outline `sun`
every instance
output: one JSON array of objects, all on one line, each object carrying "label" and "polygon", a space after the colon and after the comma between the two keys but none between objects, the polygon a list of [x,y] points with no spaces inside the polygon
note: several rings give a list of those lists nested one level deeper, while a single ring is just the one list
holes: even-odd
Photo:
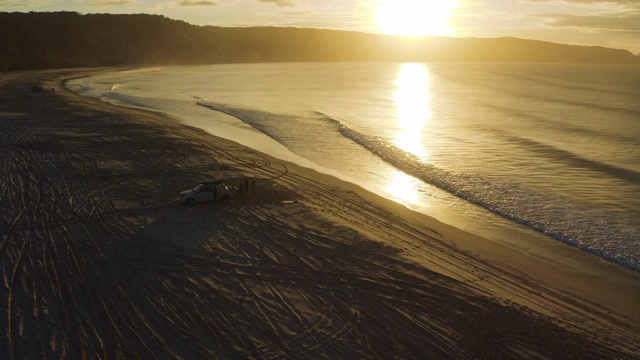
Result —
[{"label": "sun", "polygon": [[451,34],[451,30],[449,26],[449,20],[451,12],[456,4],[456,0],[380,0],[377,10],[377,19],[378,25],[383,32],[390,35],[415,36],[446,36]]}]

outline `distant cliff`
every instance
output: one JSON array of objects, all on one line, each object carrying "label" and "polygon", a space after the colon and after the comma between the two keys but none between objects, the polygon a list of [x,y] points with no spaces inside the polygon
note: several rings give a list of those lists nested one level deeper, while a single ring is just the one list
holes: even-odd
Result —
[{"label": "distant cliff", "polygon": [[256,62],[353,61],[475,61],[616,64],[640,64],[640,58],[627,51],[598,47],[575,46],[512,38],[487,39],[465,38],[435,38],[407,39],[389,36],[345,31],[291,28],[258,27],[250,28],[226,28],[207,26],[197,26],[155,15],[123,15],[93,14],[81,15],[73,12],[33,13],[0,13],[0,71],[30,69],[112,66],[132,66]]}]

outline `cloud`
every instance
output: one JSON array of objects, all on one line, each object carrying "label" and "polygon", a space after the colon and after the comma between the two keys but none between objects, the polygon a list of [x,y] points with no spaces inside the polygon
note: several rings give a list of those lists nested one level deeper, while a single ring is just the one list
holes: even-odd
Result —
[{"label": "cloud", "polygon": [[546,24],[555,27],[575,27],[594,30],[635,31],[640,31],[640,13],[636,12],[625,12],[627,13],[604,14],[598,15],[582,16],[563,14],[545,14],[540,16],[552,19]]},{"label": "cloud", "polygon": [[198,7],[217,6],[221,4],[217,2],[212,0],[181,0],[177,2],[179,6],[184,6],[191,7],[189,6]]},{"label": "cloud", "polygon": [[3,8],[20,7],[32,7],[44,5],[51,4],[56,2],[56,0],[0,0],[0,8],[5,7]]},{"label": "cloud", "polygon": [[279,7],[294,7],[296,6],[295,2],[287,0],[258,0],[261,2],[266,3],[270,3],[274,4]]},{"label": "cloud", "polygon": [[567,4],[581,8],[584,11],[595,11],[624,12],[629,11],[636,12],[640,12],[640,0],[522,0],[522,2],[546,4],[550,3],[554,3],[557,5]]},{"label": "cloud", "polygon": [[624,31],[635,32],[640,31],[640,0],[523,0],[524,2],[535,3],[554,3],[559,4],[563,3],[578,6],[579,12],[563,13],[542,13],[535,16],[548,19],[546,25],[557,28],[569,28],[580,29],[590,31],[614,31],[619,32]]},{"label": "cloud", "polygon": [[106,7],[117,6],[130,5],[136,3],[136,0],[98,0],[91,2],[88,4],[89,6],[100,7]]},{"label": "cloud", "polygon": [[[560,0],[560,2],[568,3],[572,4],[591,5],[603,5],[612,6],[610,5],[619,6],[626,6],[634,8],[640,8],[640,3],[636,0]],[[558,0],[525,0],[522,2],[539,3],[545,3],[558,2]]]},{"label": "cloud", "polygon": [[612,1],[602,0],[563,0],[564,2],[577,4],[596,5],[617,5],[628,6],[638,8],[640,5],[637,0],[616,0]]}]

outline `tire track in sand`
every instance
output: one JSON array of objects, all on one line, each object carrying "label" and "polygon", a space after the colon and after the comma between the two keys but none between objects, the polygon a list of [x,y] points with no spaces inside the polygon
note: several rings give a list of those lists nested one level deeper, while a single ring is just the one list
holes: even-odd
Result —
[{"label": "tire track in sand", "polygon": [[[3,233],[0,258],[4,286],[0,293],[1,349],[8,349],[5,356],[17,358],[214,358],[393,358],[515,358],[523,347],[529,355],[549,358],[560,355],[626,358],[616,347],[592,342],[588,337],[561,328],[545,318],[519,307],[502,305],[484,296],[494,285],[521,295],[538,285],[539,296],[557,297],[557,291],[529,281],[525,275],[495,268],[442,241],[436,232],[407,222],[352,193],[329,187],[290,172],[286,166],[259,156],[233,144],[209,137],[201,132],[140,111],[117,112],[110,106],[64,93],[20,92],[10,111],[30,116],[3,118],[0,157],[2,166],[0,224]],[[203,178],[250,176],[257,178],[259,191],[233,203],[184,207],[173,204],[176,191]],[[447,266],[460,282],[406,260],[404,253]],[[638,349],[630,344],[638,332],[622,334],[627,353]],[[481,283],[478,278],[497,274],[504,278]],[[581,308],[566,313],[577,318]],[[617,327],[604,322],[603,329],[613,330]],[[591,310],[587,301],[575,303]],[[592,320],[602,317],[596,310]],[[559,297],[561,310],[566,299]]]}]

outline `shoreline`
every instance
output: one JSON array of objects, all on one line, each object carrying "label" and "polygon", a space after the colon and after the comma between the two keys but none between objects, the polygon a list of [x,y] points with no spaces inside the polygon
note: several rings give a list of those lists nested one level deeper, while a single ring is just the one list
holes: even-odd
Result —
[{"label": "shoreline", "polygon": [[[501,205],[504,201],[498,198],[492,199],[482,192],[473,189],[455,190],[462,186],[452,179],[434,181],[440,185],[433,184],[432,180],[419,174],[405,178],[411,185],[389,185],[398,183],[398,178],[390,177],[383,180],[380,174],[394,173],[400,164],[389,158],[389,154],[382,157],[375,155],[377,159],[387,159],[376,165],[381,169],[371,172],[378,175],[370,176],[368,171],[352,171],[358,164],[344,167],[341,161],[331,161],[327,166],[340,170],[334,171],[318,165],[312,161],[322,161],[321,150],[307,160],[293,154],[283,145],[245,122],[253,123],[252,116],[246,117],[240,113],[235,116],[223,106],[213,106],[198,96],[195,103],[186,98],[180,99],[195,108],[167,107],[160,104],[153,104],[153,97],[143,96],[149,107],[138,102],[134,93],[111,94],[110,88],[124,80],[113,79],[119,77],[118,71],[108,72],[67,82],[67,88],[116,105],[154,111],[174,118],[181,123],[199,128],[216,136],[236,142],[263,153],[335,176],[400,203],[445,223],[480,236],[541,257],[549,253],[548,247],[559,248],[553,244],[547,244],[550,240],[559,241],[638,271],[636,251],[632,243],[634,226],[629,222],[623,227],[608,215],[605,209],[600,209],[600,215],[595,215],[587,208],[575,208],[552,199],[554,191],[548,189],[537,194],[544,197],[543,205],[535,201],[530,206],[526,200],[537,192],[528,190],[523,194],[506,196],[523,200],[507,201],[508,205]],[[169,73],[185,75],[202,71],[215,71],[215,64],[213,68],[185,67],[189,71],[167,69]],[[583,232],[579,229],[589,228],[594,223],[610,223],[591,232]],[[144,73],[161,69],[145,68],[125,71],[125,73]],[[503,183],[496,183],[496,192],[512,191]],[[543,181],[526,185],[533,189]],[[518,209],[513,207],[518,201],[523,203]],[[544,210],[548,205],[556,211]],[[616,204],[615,200],[609,198],[610,204]],[[86,81],[93,83],[84,88]],[[396,154],[395,158],[402,158],[402,154]],[[163,86],[164,81],[153,87]],[[105,77],[112,80],[103,83]],[[553,259],[547,259],[551,262],[559,262]],[[175,83],[176,89],[182,86]],[[366,140],[362,145],[368,147]],[[377,149],[368,149],[376,153]],[[432,170],[422,169],[428,173]],[[316,103],[311,99],[310,104]]]},{"label": "shoreline", "polygon": [[[365,348],[382,357],[410,343],[441,357],[489,358],[501,355],[575,358],[588,354],[609,358],[638,356],[640,333],[640,274],[564,244],[559,248],[577,256],[572,270],[451,227],[344,181],[276,159],[149,111],[119,107],[73,93],[60,84],[77,69],[68,72],[30,72],[1,84],[0,96],[12,100],[0,107],[4,137],[3,157],[19,161],[16,169],[3,169],[6,173],[4,227],[10,230],[5,242],[25,251],[6,252],[1,264],[7,275],[1,300],[7,337],[0,342],[10,355],[27,355],[26,344],[42,342],[45,335],[55,338],[50,355],[67,345],[74,354],[92,354],[63,325],[87,331],[82,315],[94,325],[95,344],[106,343],[128,354],[149,355],[153,344],[163,343],[156,354],[231,354],[256,357],[366,354]],[[229,204],[204,204],[189,208],[175,204],[175,196],[182,188],[207,177],[252,176],[259,180],[257,193]],[[88,289],[111,300],[77,299],[73,284],[40,290],[27,279],[54,279],[51,269],[70,271],[71,283],[83,288],[91,277],[107,289],[118,289],[128,311],[109,312],[107,304],[121,304],[96,288]],[[31,330],[20,336],[16,327],[22,315],[14,309],[29,306],[17,294],[41,293],[33,301],[43,314],[42,299],[47,299],[47,314],[21,321]],[[182,335],[196,331],[207,340],[187,348],[170,339],[170,325],[178,319],[168,311],[187,304],[177,330]],[[65,239],[71,257],[47,258],[40,264],[33,255],[61,250],[48,239]],[[117,335],[129,318],[140,339],[129,344]],[[36,330],[57,306],[59,315],[45,331]],[[56,92],[30,92],[30,86],[41,83]],[[23,242],[33,237],[48,245],[42,248]],[[146,295],[154,309],[140,308]],[[106,345],[92,345],[103,354],[110,353]],[[21,194],[30,189],[39,195],[29,199]],[[401,357],[417,357],[409,346]],[[123,269],[140,276],[140,280],[128,278]],[[91,240],[90,249],[75,242]],[[209,305],[225,311],[202,310]],[[233,346],[214,345],[222,339]],[[388,333],[408,333],[407,339]],[[347,353],[354,346],[362,352]],[[251,331],[246,324],[259,324]],[[70,304],[80,305],[81,314]]]}]

